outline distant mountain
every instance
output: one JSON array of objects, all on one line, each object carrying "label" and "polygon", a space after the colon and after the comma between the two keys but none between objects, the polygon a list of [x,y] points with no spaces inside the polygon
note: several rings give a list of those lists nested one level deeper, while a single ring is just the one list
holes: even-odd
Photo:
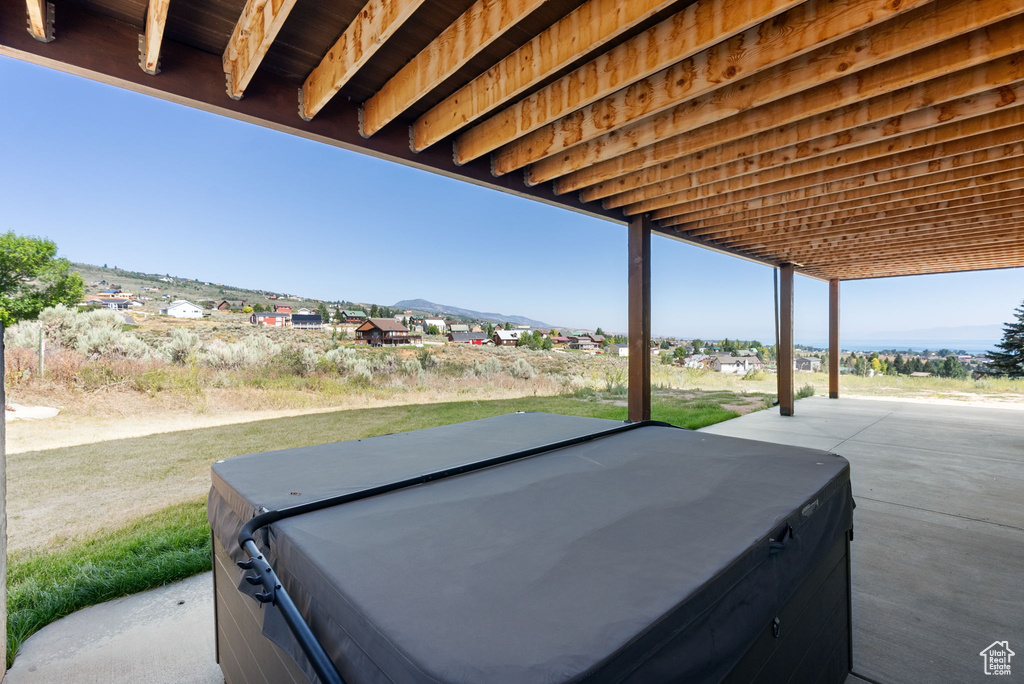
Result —
[{"label": "distant mountain", "polygon": [[499,323],[508,322],[519,325],[527,325],[537,328],[551,328],[552,326],[544,322],[517,315],[509,315],[491,312],[481,312],[453,306],[437,304],[423,299],[413,299],[396,302],[391,308],[406,309],[429,313],[444,314],[467,318],[472,318]]}]

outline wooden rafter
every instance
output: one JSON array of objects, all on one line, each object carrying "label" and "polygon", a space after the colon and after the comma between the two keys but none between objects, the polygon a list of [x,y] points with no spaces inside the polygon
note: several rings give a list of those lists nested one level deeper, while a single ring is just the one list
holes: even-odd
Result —
[{"label": "wooden rafter", "polygon": [[543,0],[478,0],[383,86],[380,90],[364,103],[361,116],[361,133],[367,137],[374,134],[441,83],[497,38],[543,4]]},{"label": "wooden rafter", "polygon": [[227,93],[233,99],[240,99],[295,4],[296,0],[248,0],[236,24],[222,58],[223,68],[227,82]]},{"label": "wooden rafter", "polygon": [[504,144],[664,69],[800,3],[792,0],[699,0],[685,9],[641,34],[617,46],[570,73],[470,129],[457,138],[455,153],[457,162],[463,164],[484,155]]},{"label": "wooden rafter", "polygon": [[[676,215],[686,213],[689,204],[696,200],[713,198],[724,204],[767,194],[773,194],[836,180],[872,175],[868,182],[880,182],[906,176],[898,172],[903,168],[924,164],[926,170],[937,171],[947,166],[952,168],[963,163],[957,157],[992,149],[991,155],[985,154],[977,161],[986,161],[1007,156],[1015,156],[1016,146],[1021,144],[1023,129],[1008,123],[1007,127],[918,149],[913,149],[888,156],[877,156],[830,168],[814,159],[796,164],[780,173],[782,177],[761,183],[758,178],[743,176],[732,181],[725,181],[698,187],[665,197],[671,204],[653,213],[657,220],[670,219]],[[1005,113],[1016,113],[1020,117],[1020,107]],[[669,225],[679,225],[669,220]]]},{"label": "wooden rafter", "polygon": [[699,201],[693,211],[673,217],[674,225],[702,222],[709,225],[727,222],[734,216],[749,219],[762,219],[783,214],[841,205],[854,206],[868,205],[889,196],[926,196],[952,189],[981,185],[1017,177],[1024,168],[1024,156],[1012,156],[1002,159],[966,165],[949,170],[930,172],[926,164],[908,167],[911,171],[902,178],[886,182],[870,183],[865,179],[855,179],[808,186],[799,190],[757,197],[730,205],[710,206]]},{"label": "wooden rafter", "polygon": [[[648,127],[657,125],[665,137],[656,142],[624,153],[562,177],[555,183],[556,191],[561,194],[613,179],[657,165],[669,163],[681,156],[719,145],[756,132],[834,110],[1018,52],[1020,48],[1019,36],[1024,29],[1024,17],[1017,16],[988,29],[974,31],[856,74],[809,88],[800,97],[787,104],[778,97],[778,81],[787,65],[763,74],[756,79],[721,89],[712,96],[693,99],[687,109],[685,117],[671,119],[670,112],[653,118]],[[545,166],[557,164],[565,155],[560,155],[530,167],[530,172],[559,173],[555,168],[545,170]],[[590,148],[598,149],[602,141],[598,139],[571,152],[585,155]],[[760,102],[773,103],[780,99],[779,106],[758,106]],[[732,115],[756,108],[757,114]]]},{"label": "wooden rafter", "polygon": [[[913,228],[925,223],[947,219],[951,220],[984,219],[1001,211],[1019,209],[1024,203],[1024,199],[1019,191],[1001,194],[997,199],[963,200],[922,206],[919,211],[912,210],[895,210],[888,212],[878,212],[844,221],[839,220],[816,222],[795,228],[787,227],[767,226],[729,237],[708,236],[715,242],[737,248],[756,250],[757,248],[770,247],[790,249],[815,240],[823,240],[837,234],[855,236],[873,229],[890,230],[903,227]],[[945,208],[942,204],[951,205]]]},{"label": "wooden rafter", "polygon": [[821,258],[836,255],[845,257],[855,253],[846,248],[866,249],[870,250],[888,245],[902,249],[924,243],[939,242],[944,245],[952,245],[955,240],[963,241],[988,239],[994,237],[1012,237],[1017,230],[1020,211],[1009,211],[990,220],[962,219],[930,223],[920,223],[913,225],[824,237],[797,243],[788,243],[781,247],[768,245],[758,246],[755,250],[805,263],[809,261],[818,264],[824,263]]},{"label": "wooden rafter", "polygon": [[608,42],[673,4],[675,0],[589,0],[421,116],[412,126],[411,140],[414,151],[423,150],[509,101],[568,65],[596,50]]},{"label": "wooden rafter", "polygon": [[897,168],[949,155],[945,144],[1024,124],[1024,107],[1018,105],[989,114],[875,142],[834,153],[810,158],[783,165],[774,165],[760,172],[729,175],[732,165],[706,170],[677,180],[674,184],[682,185],[683,189],[626,207],[626,213],[631,214],[659,210],[677,204],[681,198],[717,195],[826,171],[842,174],[841,168],[849,166],[854,167],[852,175]]},{"label": "wooden rafter", "polygon": [[424,0],[370,0],[364,7],[307,78],[302,87],[302,117],[310,121],[330,100],[413,14],[423,4]]},{"label": "wooden rafter", "polygon": [[1024,177],[1024,165],[1011,170],[968,179],[907,190],[894,191],[860,200],[845,200],[827,204],[816,203],[803,207],[777,211],[771,214],[760,213],[755,210],[738,212],[732,216],[721,216],[700,221],[698,229],[705,231],[721,227],[723,229],[744,225],[763,225],[773,220],[792,219],[807,221],[850,211],[873,211],[885,208],[896,208],[913,206],[922,201],[939,202],[999,192],[1015,187]]},{"label": "wooden rafter", "polygon": [[53,40],[52,19],[53,7],[45,0],[26,0],[26,4],[28,21],[28,32],[32,37],[41,42],[49,42]]},{"label": "wooden rafter", "polygon": [[907,21],[929,14],[928,0],[900,3],[871,0],[835,3],[824,0],[812,0],[800,6],[618,92],[505,145],[495,153],[493,164],[496,174],[503,174],[556,155],[546,164],[538,164],[530,170],[530,182],[542,183],[606,157],[587,142],[601,140],[601,149],[612,148],[607,154],[614,156],[619,145],[625,151],[637,146],[646,132],[654,130],[644,122],[665,110],[667,121],[678,117],[681,108],[689,112],[689,102],[735,83],[741,83],[770,68],[791,62],[783,77],[776,81],[774,100],[844,73],[853,73],[889,58],[886,52],[895,51],[902,54],[915,48],[889,40],[883,24],[876,33],[854,33],[883,23],[897,13],[907,12]]},{"label": "wooden rafter", "polygon": [[[1008,229],[987,236],[926,240],[918,246],[900,246],[899,250],[904,259],[928,257],[941,257],[961,254],[969,250],[973,254],[1015,246],[1020,223],[1016,222]],[[885,248],[885,244],[867,245],[858,249],[840,250],[833,252],[825,251],[831,255],[827,258],[813,261],[816,266],[824,268],[839,264],[846,264],[859,261],[870,260],[878,254],[879,250]],[[799,253],[793,253],[794,259],[804,259],[815,258],[812,251],[805,256]],[[894,241],[887,244],[891,246],[899,243]]]},{"label": "wooden rafter", "polygon": [[829,268],[827,273],[820,269],[803,269],[803,273],[823,278],[835,277],[845,280],[944,273],[980,270],[1002,269],[1020,267],[1022,263],[1020,254],[1013,255],[1005,252],[976,259],[964,257],[934,258],[917,261],[900,260],[881,262],[876,261],[848,266],[834,266]]},{"label": "wooden rafter", "polygon": [[147,74],[154,75],[159,73],[161,46],[166,23],[170,0],[149,0],[146,20],[145,33],[140,39],[140,66]]},{"label": "wooden rafter", "polygon": [[[742,162],[735,162],[698,171],[671,181],[671,185],[651,199],[641,201],[624,208],[628,215],[671,206],[678,192],[712,184],[717,188],[728,187],[732,189],[773,182],[784,178],[815,173],[820,171],[894,155],[904,151],[919,150],[922,156],[925,148],[986,132],[1024,123],[1024,97],[1012,106],[987,115],[973,117],[965,120],[948,123],[854,147],[794,160],[775,158],[760,166],[747,165]],[[799,151],[786,149],[780,156],[797,155]],[[922,160],[909,161],[912,157],[903,158],[911,163]]]},{"label": "wooden rafter", "polygon": [[[669,163],[646,169],[638,173],[585,189],[581,194],[585,201],[604,198],[605,207],[619,207],[654,198],[675,190],[668,181],[698,171],[726,165],[742,173],[750,173],[793,161],[825,154],[910,132],[923,130],[953,121],[965,119],[1018,103],[1024,103],[1024,58],[1014,55],[892,94],[886,95],[821,116],[814,116],[679,158]],[[909,100],[916,102],[936,102],[931,106],[908,110],[898,104]],[[962,88],[949,88],[950,82],[959,82]],[[957,99],[942,100],[954,93],[960,95]],[[908,98],[908,91],[917,91]]]}]

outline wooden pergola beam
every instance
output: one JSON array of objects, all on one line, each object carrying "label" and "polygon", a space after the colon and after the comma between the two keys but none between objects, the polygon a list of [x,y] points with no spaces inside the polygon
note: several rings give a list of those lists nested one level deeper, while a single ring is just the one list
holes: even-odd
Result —
[{"label": "wooden pergola beam", "polygon": [[985,191],[971,190],[947,197],[932,197],[907,201],[899,201],[866,209],[861,208],[837,211],[816,216],[794,217],[786,215],[784,219],[768,222],[755,222],[717,226],[718,232],[712,232],[713,227],[701,226],[701,233],[710,239],[728,242],[746,239],[762,231],[791,229],[799,231],[802,235],[828,231],[835,227],[873,225],[878,222],[900,221],[909,218],[925,217],[936,211],[954,211],[958,209],[1019,196],[1024,186],[1024,177],[988,187]]},{"label": "wooden pergola beam", "polygon": [[718,194],[828,170],[832,171],[849,165],[862,165],[857,168],[895,168],[897,160],[904,166],[928,160],[935,156],[943,156],[943,145],[991,131],[1024,124],[1024,103],[1024,98],[1013,106],[985,115],[940,125],[824,155],[819,155],[788,163],[771,161],[763,170],[745,173],[741,161],[693,173],[665,183],[675,189],[669,193],[630,205],[623,209],[627,215],[647,211],[654,211],[675,205],[680,197],[692,192]]},{"label": "wooden pergola beam", "polygon": [[730,204],[719,204],[713,200],[696,202],[692,210],[671,219],[676,225],[697,224],[706,220],[711,225],[743,212],[758,212],[757,217],[767,218],[788,213],[789,208],[798,211],[849,203],[849,206],[860,206],[897,193],[906,192],[926,196],[950,189],[986,184],[1017,177],[1024,164],[1024,155],[1009,155],[994,161],[985,160],[947,170],[931,171],[927,164],[919,164],[897,170],[901,178],[875,182],[874,178],[864,177],[809,185],[799,189],[771,195],[764,195]]},{"label": "wooden pergola beam", "polygon": [[[727,181],[699,187],[669,196],[673,204],[653,213],[655,219],[666,225],[679,225],[672,217],[685,213],[695,200],[714,198],[724,204],[845,179],[861,178],[863,184],[874,184],[907,177],[908,169],[932,172],[954,167],[971,160],[959,158],[963,155],[982,154],[975,158],[975,163],[1018,155],[1023,130],[1017,125],[919,149],[914,149],[889,156],[877,157],[833,168],[808,171],[808,165],[796,165],[788,171],[793,175],[770,182],[758,183],[756,178],[742,177],[731,183]],[[1018,108],[1007,113],[1024,111]]]},{"label": "wooden pergola beam", "polygon": [[829,262],[829,258],[843,258],[866,250],[882,248],[898,248],[901,254],[907,254],[918,244],[938,243],[944,246],[977,239],[1002,238],[1013,238],[1009,230],[1017,231],[1016,227],[1024,216],[1024,203],[1018,202],[988,213],[978,213],[971,215],[951,216],[946,220],[938,220],[946,217],[932,217],[917,223],[895,224],[891,227],[855,233],[845,232],[822,236],[810,241],[779,243],[753,243],[749,248],[752,253],[770,255],[779,260],[791,259],[795,262],[820,264]]},{"label": "wooden pergola beam", "polygon": [[[651,118],[650,127],[658,126],[659,141],[636,148],[561,177],[555,183],[556,192],[562,194],[581,189],[673,161],[677,158],[811,116],[828,112],[1016,53],[1020,50],[1019,36],[1024,30],[1024,17],[1017,16],[991,27],[971,32],[921,50],[912,55],[881,64],[857,74],[820,84],[783,99],[778,98],[775,79],[780,75],[772,70],[751,81],[727,86],[708,97],[695,99],[675,119],[668,113]],[[603,144],[600,139],[587,144],[596,148]],[[556,164],[562,155],[544,163]]]},{"label": "wooden pergola beam", "polygon": [[589,0],[580,6],[422,115],[412,126],[411,143],[414,151],[421,151],[508,102],[565,67],[595,51],[610,41],[672,5],[675,0]]},{"label": "wooden pergola beam", "polygon": [[[821,62],[821,49],[838,40],[833,60],[837,63],[845,60],[856,71],[862,56],[874,55],[870,48],[852,54],[842,48],[844,38],[855,32],[880,23],[894,15],[931,1],[919,0],[898,4],[877,0],[853,0],[843,3],[834,3],[827,0],[810,0],[782,14],[599,100],[516,140],[502,140],[504,146],[495,153],[493,164],[497,175],[510,172],[653,115],[754,75],[815,49],[819,58],[800,65],[805,73],[811,63]],[[531,182],[549,181],[541,166],[530,171]],[[821,73],[833,69],[836,64],[820,64]],[[807,78],[818,78],[817,74],[807,73]]]},{"label": "wooden pergola beam", "polygon": [[248,85],[295,4],[296,0],[248,0],[236,24],[222,57],[223,68],[226,78],[228,95],[235,100],[241,99]]},{"label": "wooden pergola beam", "polygon": [[140,38],[140,66],[145,73],[152,75],[159,74],[160,60],[160,51],[167,18],[170,0],[149,0],[146,19],[145,32]]},{"label": "wooden pergola beam", "polygon": [[[1008,163],[998,162],[1003,171],[991,172],[981,171],[975,176],[931,184],[913,185],[911,181],[899,181],[892,185],[893,189],[881,194],[869,194],[878,186],[840,193],[834,197],[794,201],[788,209],[780,205],[739,210],[729,213],[721,212],[703,218],[697,215],[705,212],[692,213],[687,216],[694,225],[698,225],[703,229],[715,226],[731,226],[763,224],[787,218],[813,219],[833,212],[855,210],[867,211],[883,207],[911,206],[916,201],[943,201],[1008,189],[1012,183],[1024,177],[1024,160],[1012,159]],[[975,170],[979,167],[966,167],[964,171]]]},{"label": "wooden pergola beam", "polygon": [[41,42],[49,42],[53,40],[53,6],[45,0],[26,0],[27,18],[28,25],[27,28],[29,34],[35,39]]},{"label": "wooden pergola beam", "polygon": [[465,163],[482,156],[509,142],[685,59],[705,49],[799,4],[803,0],[698,0],[683,10],[644,32],[626,41],[461,134],[456,141],[455,156],[457,163]]},{"label": "wooden pergola beam", "polygon": [[841,267],[833,267],[828,274],[821,272],[814,273],[815,277],[828,278],[835,277],[845,280],[853,280],[901,276],[948,273],[970,271],[1018,268],[1024,265],[1024,259],[1019,255],[1008,255],[1002,254],[973,260],[953,259],[935,259],[912,263],[897,261],[893,262],[877,263],[870,267],[861,266]]},{"label": "wooden pergola beam", "polygon": [[[997,63],[1011,62],[1012,69],[1000,72],[1013,80],[990,82],[972,79],[968,83],[975,88],[989,88],[979,91],[967,86],[959,98],[911,111],[894,111],[885,105],[896,99],[888,95],[854,108],[858,119],[869,121],[859,126],[849,127],[845,114],[854,114],[849,109],[805,119],[793,125],[780,127],[678,159],[668,164],[650,168],[629,177],[636,188],[604,197],[604,207],[612,208],[634,204],[661,196],[679,189],[672,180],[712,169],[729,176],[753,173],[796,161],[816,157],[982,115],[1003,107],[1024,105],[1024,60],[1004,58]],[[580,196],[586,201],[600,199],[600,189],[613,185],[607,183],[584,190]],[[638,185],[653,169],[661,179],[650,184]],[[992,65],[983,65],[975,69],[982,70]],[[875,118],[880,114],[892,115],[882,118]]]},{"label": "wooden pergola beam", "polygon": [[862,263],[875,266],[903,262],[912,265],[934,265],[961,262],[969,264],[988,263],[995,259],[1005,264],[1024,264],[1024,247],[1002,240],[973,246],[968,251],[960,250],[956,253],[943,253],[937,250],[918,250],[900,259],[885,258],[875,261],[878,250],[873,253],[863,253],[853,254],[846,260],[839,259],[814,264],[818,268],[831,272],[833,268],[840,269]]},{"label": "wooden pergola beam", "polygon": [[[845,75],[854,74],[887,61],[910,55],[942,41],[1024,12],[1022,5],[1009,6],[996,0],[979,0],[969,3],[939,0],[933,4],[922,7],[900,18],[860,32],[737,83],[734,87],[747,86],[744,94],[749,106],[761,106]],[[605,111],[627,112],[621,116],[604,115],[597,123],[584,116],[584,124],[599,123],[566,146],[549,150],[541,160],[538,136],[546,136],[546,130],[542,129],[498,151],[493,162],[497,173],[506,168],[505,160],[516,150],[532,150],[525,162],[534,162],[528,170],[528,181],[536,185],[691,130],[704,122],[697,112],[710,105],[717,113],[717,118],[737,113],[729,99],[700,93],[693,97],[688,93],[667,110],[656,114],[650,107],[633,117],[626,101],[613,100],[605,106]],[[906,73],[904,86],[923,81],[917,74]],[[860,98],[865,99],[880,94],[860,88]],[[896,89],[890,83],[884,92]]]},{"label": "wooden pergola beam", "polygon": [[306,79],[301,89],[302,117],[307,121],[312,119],[412,15],[423,4],[424,0],[370,0],[364,7]]},{"label": "wooden pergola beam", "polygon": [[478,0],[399,71],[376,93],[365,102],[361,111],[361,132],[366,138],[373,135],[453,74],[482,50],[543,4],[544,0]]}]

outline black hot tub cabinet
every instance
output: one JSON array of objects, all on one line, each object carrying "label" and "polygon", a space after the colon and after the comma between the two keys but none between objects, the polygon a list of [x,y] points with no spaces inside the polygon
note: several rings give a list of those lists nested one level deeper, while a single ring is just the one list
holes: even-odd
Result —
[{"label": "black hot tub cabinet", "polygon": [[[280,520],[254,534],[260,549],[342,677],[349,683],[551,684],[565,682],[844,682],[851,663],[849,545],[852,534],[852,504],[848,462],[830,453],[717,436],[658,425],[643,426],[482,469]],[[208,510],[214,537],[218,660],[228,683],[316,681],[315,674],[277,608],[250,598],[263,589],[249,585],[236,563],[248,559],[237,543],[240,528],[257,514],[363,490],[510,453],[603,432],[622,423],[528,412],[355,441],[242,456],[214,464]]]}]

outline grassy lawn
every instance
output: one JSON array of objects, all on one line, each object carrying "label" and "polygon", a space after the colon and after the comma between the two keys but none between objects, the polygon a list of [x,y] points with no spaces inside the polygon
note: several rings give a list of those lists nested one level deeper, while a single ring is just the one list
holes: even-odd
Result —
[{"label": "grassy lawn", "polygon": [[[13,659],[22,641],[46,624],[84,607],[182,579],[210,568],[209,534],[203,492],[208,488],[210,463],[245,453],[312,445],[426,428],[519,411],[538,411],[624,421],[627,409],[620,402],[588,393],[581,396],[538,397],[491,401],[471,401],[332,412],[187,431],[12,455],[9,474],[16,517],[19,497],[33,496],[31,507],[47,506],[53,512],[45,529],[61,529],[63,535],[34,546],[17,545],[8,561],[8,665]],[[763,397],[716,392],[714,397],[654,397],[652,418],[693,429],[734,418],[739,414],[721,407],[721,403],[764,403]],[[95,527],[95,516],[82,514],[100,503],[89,498],[112,498],[125,504],[119,522]],[[169,491],[178,499],[153,511],[130,506],[127,502],[161,501],[154,493]],[[62,483],[62,491],[54,491],[54,482]],[[17,536],[18,519],[12,525]]]}]

